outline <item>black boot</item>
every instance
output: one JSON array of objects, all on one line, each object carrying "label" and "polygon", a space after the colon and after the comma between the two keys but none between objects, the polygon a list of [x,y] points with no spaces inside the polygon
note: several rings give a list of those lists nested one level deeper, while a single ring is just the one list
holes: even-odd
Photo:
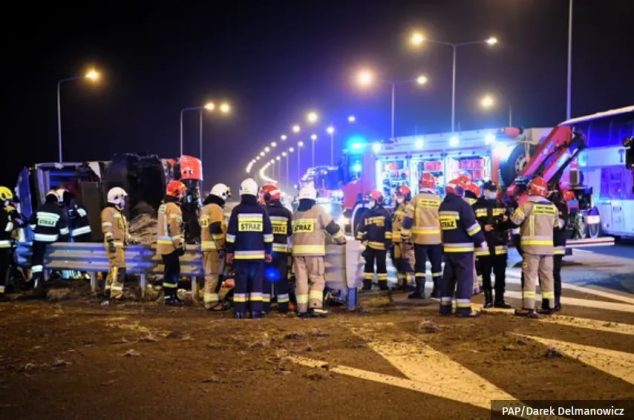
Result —
[{"label": "black boot", "polygon": [[516,309],[515,311],[515,315],[518,316],[526,317],[528,318],[535,319],[539,318],[539,315],[533,309],[529,309],[524,308],[520,309]]},{"label": "black boot", "polygon": [[440,286],[439,281],[440,283],[439,279],[435,278],[433,278],[433,287],[431,295],[432,298],[440,298],[441,296]]},{"label": "black boot", "polygon": [[492,308],[493,306],[493,295],[491,290],[489,289],[484,289],[484,293],[485,299],[484,308]]},{"label": "black boot", "polygon": [[554,311],[557,312],[561,310],[562,309],[560,300],[560,296],[555,296],[555,302]]},{"label": "black boot", "polygon": [[418,277],[415,279],[416,283],[416,288],[414,292],[409,295],[408,296],[409,299],[425,299],[424,289],[425,283],[425,278],[422,278]]},{"label": "black boot", "polygon": [[364,279],[363,282],[363,286],[362,290],[371,290],[372,288],[372,280]]}]

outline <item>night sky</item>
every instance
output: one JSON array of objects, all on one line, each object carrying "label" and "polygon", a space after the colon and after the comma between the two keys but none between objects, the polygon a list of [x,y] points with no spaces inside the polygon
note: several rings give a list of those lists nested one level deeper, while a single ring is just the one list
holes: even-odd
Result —
[{"label": "night sky", "polygon": [[[354,133],[344,122],[349,113],[359,118],[354,131],[376,139],[389,134],[389,89],[385,87],[369,92],[361,92],[351,84],[351,73],[362,63],[376,68],[384,79],[408,79],[423,71],[430,79],[427,87],[401,86],[397,94],[396,135],[449,131],[450,118],[451,49],[430,44],[414,52],[405,43],[411,28],[420,28],[431,38],[453,42],[470,41],[496,35],[501,41],[495,48],[480,46],[464,48],[458,53],[457,120],[462,130],[505,125],[507,116],[506,104],[513,104],[515,123],[525,127],[554,125],[565,118],[565,95],[568,0],[475,0],[467,1],[409,1],[352,2],[298,1],[290,3],[264,1],[111,3],[90,1],[78,6],[55,1],[54,7],[20,4],[17,11],[3,15],[2,169],[0,183],[13,186],[20,166],[57,159],[56,116],[56,81],[80,73],[91,64],[102,70],[105,79],[96,87],[80,81],[63,85],[62,97],[64,152],[66,161],[106,160],[118,152],[150,153],[172,158],[178,154],[179,109],[213,99],[228,99],[235,109],[230,119],[208,115],[205,121],[205,184],[228,182],[236,188],[247,162],[267,143],[276,139],[295,122],[302,122],[307,109],[318,109],[324,122],[336,124],[340,135]],[[634,103],[634,1],[575,0],[573,51],[573,116]],[[185,121],[185,153],[198,155],[198,119],[192,112]],[[477,99],[483,92],[495,92],[500,102],[498,110],[486,113],[477,108]],[[324,147],[317,161],[324,162],[329,153]],[[317,132],[325,143],[324,124]]]}]

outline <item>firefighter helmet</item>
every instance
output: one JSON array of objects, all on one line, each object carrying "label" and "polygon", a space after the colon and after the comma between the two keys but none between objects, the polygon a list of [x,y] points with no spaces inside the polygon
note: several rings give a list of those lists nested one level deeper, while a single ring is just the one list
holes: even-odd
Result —
[{"label": "firefighter helmet", "polygon": [[125,205],[125,199],[128,194],[123,188],[119,187],[113,187],[108,191],[107,196],[107,201],[121,209],[123,209]]},{"label": "firefighter helmet", "polygon": [[374,200],[377,204],[383,204],[384,198],[382,191],[374,190],[368,196],[370,200]]},{"label": "firefighter helmet", "polygon": [[183,182],[176,180],[172,180],[168,182],[166,189],[166,195],[171,197],[182,198],[186,192],[187,188]]},{"label": "firefighter helmet", "polygon": [[468,173],[462,173],[455,179],[459,179],[461,180],[463,184],[467,185],[471,183],[472,179],[471,175]]},{"label": "firefighter helmet", "polygon": [[531,180],[528,186],[529,190],[529,195],[533,195],[546,196],[547,192],[547,184],[545,180],[541,177],[537,176]]},{"label": "firefighter helmet", "polygon": [[12,191],[8,188],[4,186],[0,186],[0,201],[12,201],[13,199],[13,195]]},{"label": "firefighter helmet", "polygon": [[230,187],[224,184],[220,183],[213,185],[209,195],[213,195],[220,198],[225,201],[229,198],[231,197],[231,192]]},{"label": "firefighter helmet", "polygon": [[419,181],[419,187],[423,189],[435,189],[436,187],[436,180],[434,176],[430,173],[428,172],[424,172],[426,173],[423,173]]},{"label": "firefighter helmet", "polygon": [[396,196],[399,197],[404,197],[406,201],[411,199],[411,189],[406,185],[400,185],[400,186],[396,188]]},{"label": "firefighter helmet", "polygon": [[465,195],[469,195],[471,199],[472,198],[477,198],[480,196],[481,192],[480,188],[475,184],[474,183],[470,183],[466,185],[465,191]]},{"label": "firefighter helmet", "polygon": [[257,184],[255,180],[251,178],[248,178],[241,182],[239,193],[240,191],[240,195],[246,195],[257,196],[258,192],[258,188]]},{"label": "firefighter helmet", "polygon": [[317,193],[314,187],[310,185],[305,185],[300,189],[299,194],[299,199],[305,199],[316,200],[317,196]]},{"label": "firefighter helmet", "polygon": [[276,185],[271,183],[267,183],[262,186],[260,190],[261,195],[265,202],[275,201],[279,201],[281,198],[281,192]]},{"label": "firefighter helmet", "polygon": [[466,185],[461,177],[454,179],[447,184],[446,188],[446,192],[449,193],[461,196],[463,195],[466,188]]}]

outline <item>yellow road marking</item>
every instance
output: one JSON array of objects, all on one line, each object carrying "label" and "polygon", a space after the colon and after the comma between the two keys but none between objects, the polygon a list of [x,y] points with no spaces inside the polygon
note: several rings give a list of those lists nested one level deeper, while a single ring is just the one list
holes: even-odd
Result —
[{"label": "yellow road marking", "polygon": [[[566,305],[566,304],[583,307],[608,310],[621,312],[634,313],[634,305],[632,305],[621,303],[600,301],[568,297],[562,296],[561,299],[562,304]],[[504,296],[516,298],[521,300],[522,296],[520,291],[507,291]],[[535,299],[536,302],[541,302],[541,294],[536,294]]]},{"label": "yellow road marking", "polygon": [[602,321],[592,319],[567,316],[561,316],[555,315],[550,317],[543,317],[539,319],[542,322],[588,329],[626,335],[634,335],[634,325],[614,322]]}]

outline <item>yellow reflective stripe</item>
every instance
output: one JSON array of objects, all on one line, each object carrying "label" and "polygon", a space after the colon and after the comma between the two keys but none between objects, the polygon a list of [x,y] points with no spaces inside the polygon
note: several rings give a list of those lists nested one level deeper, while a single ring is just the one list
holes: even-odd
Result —
[{"label": "yellow reflective stripe", "polygon": [[255,251],[235,251],[234,256],[234,258],[238,260],[257,259],[264,259],[266,253],[262,250],[259,251],[257,250]]},{"label": "yellow reflective stripe", "polygon": [[480,225],[477,222],[467,229],[467,233],[471,236],[473,236],[482,230],[481,229]]},{"label": "yellow reflective stripe", "polygon": [[297,294],[296,296],[296,300],[298,304],[307,304],[309,299],[308,294]]},{"label": "yellow reflective stripe", "polygon": [[219,300],[219,296],[217,293],[213,293],[205,292],[203,297],[205,303],[209,303],[218,302]]},{"label": "yellow reflective stripe", "polygon": [[226,241],[229,243],[234,243],[236,238],[235,235],[231,234],[226,234]]},{"label": "yellow reflective stripe", "polygon": [[388,239],[392,239],[392,232],[386,232],[385,234],[385,238]]},{"label": "yellow reflective stripe", "polygon": [[488,256],[489,254],[489,250],[476,250],[475,253],[476,256]]},{"label": "yellow reflective stripe", "polygon": [[273,243],[272,250],[276,252],[288,253],[289,251],[289,249],[287,245]]},{"label": "yellow reflective stripe", "polygon": [[521,245],[538,245],[553,246],[553,241],[551,240],[546,240],[526,239],[521,239]]},{"label": "yellow reflective stripe", "polygon": [[310,254],[321,254],[325,253],[325,245],[293,245],[293,249],[292,250],[293,254],[301,254],[305,253]]},{"label": "yellow reflective stripe", "polygon": [[400,232],[392,232],[392,240],[396,242],[396,241],[400,241],[402,237]]},{"label": "yellow reflective stripe", "polygon": [[173,283],[163,282],[162,285],[163,288],[177,288],[177,284],[175,283]]},{"label": "yellow reflective stripe", "polygon": [[274,239],[273,235],[271,234],[265,234],[264,237],[264,242],[267,243],[272,243]]},{"label": "yellow reflective stripe", "polygon": [[217,249],[215,241],[202,241],[201,244],[201,249],[204,251],[211,250],[215,250]]},{"label": "yellow reflective stripe", "polygon": [[225,234],[211,234],[212,238],[216,240],[220,240],[225,238]]},{"label": "yellow reflective stripe", "polygon": [[249,294],[249,301],[254,302],[262,302],[263,300],[263,296],[261,292],[253,292]]},{"label": "yellow reflective stripe", "polygon": [[309,300],[315,300],[322,301],[323,299],[323,291],[315,290],[311,290],[309,293],[308,298],[309,296]]},{"label": "yellow reflective stripe", "polygon": [[533,291],[523,291],[522,294],[523,297],[526,298],[534,298],[535,296],[535,292]]},{"label": "yellow reflective stripe", "polygon": [[377,276],[378,280],[387,280],[388,278],[388,274],[386,273],[381,273],[377,274]]},{"label": "yellow reflective stripe", "polygon": [[233,301],[239,303],[243,303],[247,302],[247,294],[245,293],[235,293],[233,299]]},{"label": "yellow reflective stripe", "polygon": [[287,294],[279,294],[277,297],[277,302],[280,303],[288,303],[289,301],[289,295]]},{"label": "yellow reflective stripe", "polygon": [[434,227],[413,227],[411,230],[412,233],[420,235],[429,235],[440,234],[440,230]]},{"label": "yellow reflective stripe", "polygon": [[550,291],[552,292],[542,292],[542,297],[546,299],[554,299],[554,291]]},{"label": "yellow reflective stripe", "polygon": [[368,241],[368,246],[371,248],[379,250],[385,250],[385,244],[381,242],[376,242],[370,241],[369,243]]},{"label": "yellow reflective stripe", "polygon": [[374,273],[364,273],[364,279],[367,280],[372,280],[373,278]]}]

